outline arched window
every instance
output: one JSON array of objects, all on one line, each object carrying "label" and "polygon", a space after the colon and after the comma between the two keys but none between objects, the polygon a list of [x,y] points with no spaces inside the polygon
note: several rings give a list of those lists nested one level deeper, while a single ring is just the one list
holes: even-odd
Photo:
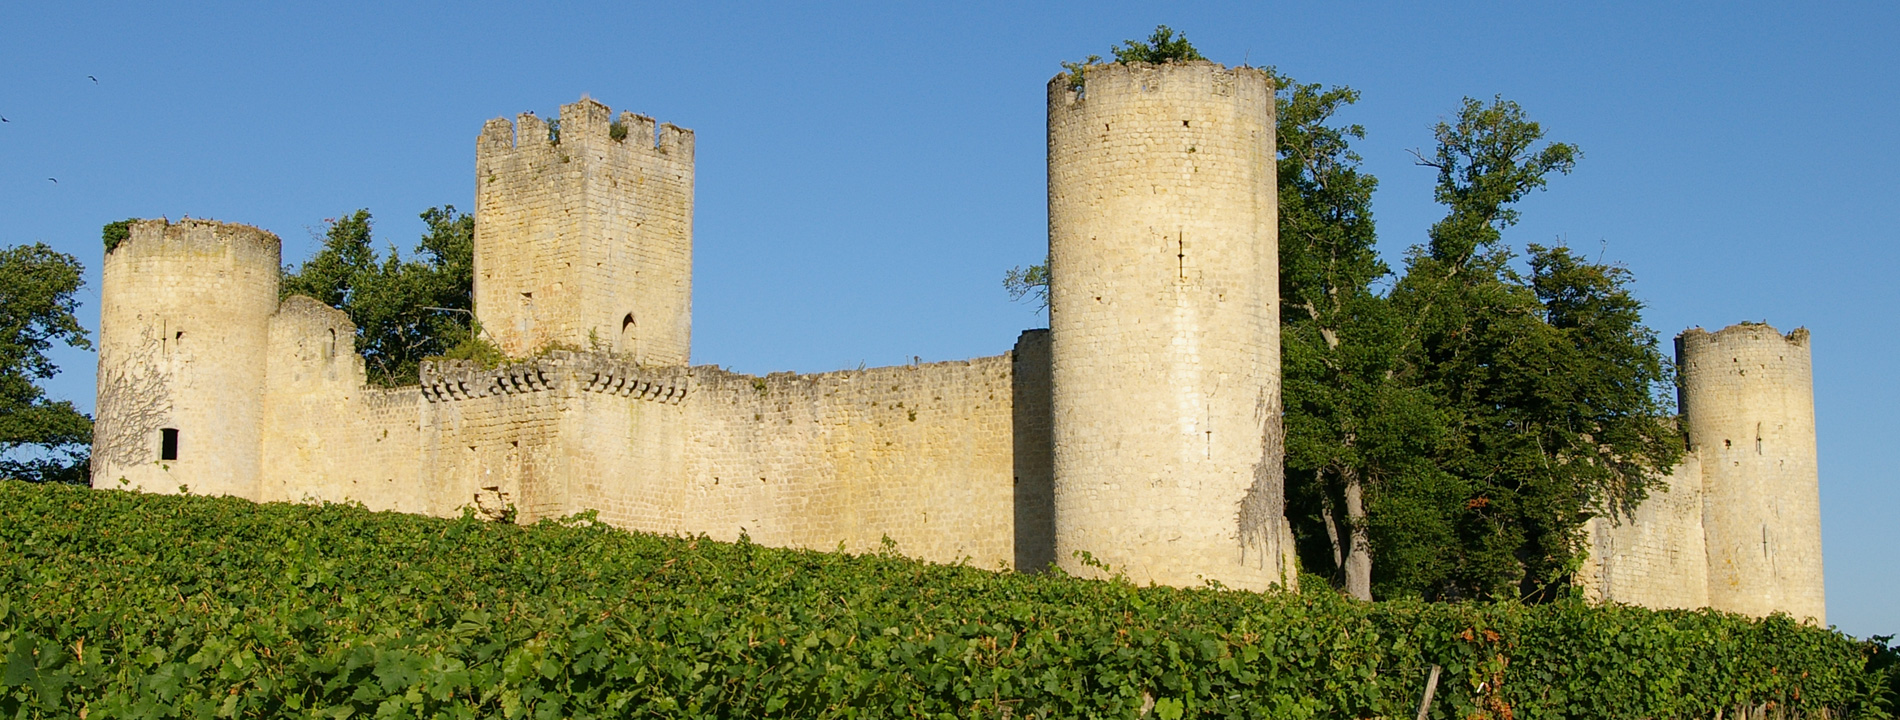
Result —
[{"label": "arched window", "polygon": [[623,318],[616,346],[616,351],[627,354],[634,354],[637,350],[636,323],[632,313],[628,313]]}]

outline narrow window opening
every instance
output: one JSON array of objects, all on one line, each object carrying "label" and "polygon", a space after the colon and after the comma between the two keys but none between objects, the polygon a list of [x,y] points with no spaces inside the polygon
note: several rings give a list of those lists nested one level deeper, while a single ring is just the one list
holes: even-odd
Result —
[{"label": "narrow window opening", "polygon": [[324,359],[331,359],[336,356],[337,348],[337,331],[333,328],[328,331],[328,339],[324,351]]},{"label": "narrow window opening", "polygon": [[636,352],[636,331],[637,325],[632,313],[628,313],[623,318],[618,339],[619,351],[627,353]]},{"label": "narrow window opening", "polygon": [[174,428],[162,428],[161,432],[160,461],[174,461],[178,459],[179,436],[179,430]]},{"label": "narrow window opening", "polygon": [[1763,439],[1762,435],[1761,424],[1758,422],[1755,443],[1758,456],[1759,455],[1763,454]]}]

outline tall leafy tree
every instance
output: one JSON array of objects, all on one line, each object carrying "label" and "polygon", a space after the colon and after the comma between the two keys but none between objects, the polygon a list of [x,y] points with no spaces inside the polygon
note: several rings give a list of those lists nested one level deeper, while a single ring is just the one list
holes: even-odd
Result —
[{"label": "tall leafy tree", "polygon": [[1582,558],[1581,528],[1591,516],[1629,509],[1680,458],[1681,446],[1658,393],[1669,376],[1653,331],[1643,326],[1626,269],[1588,261],[1563,248],[1528,246],[1528,273],[1517,269],[1518,254],[1503,241],[1503,232],[1519,219],[1514,204],[1546,185],[1549,174],[1570,172],[1580,154],[1573,145],[1543,142],[1543,130],[1514,102],[1465,100],[1455,121],[1436,127],[1437,150],[1419,161],[1439,171],[1435,195],[1448,214],[1431,228],[1428,243],[1411,251],[1406,275],[1392,294],[1398,312],[1418,323],[1416,342],[1406,347],[1409,382],[1431,393],[1453,423],[1450,438],[1434,459],[1450,478],[1436,510],[1449,519],[1457,541],[1446,549],[1449,566],[1422,592],[1445,597],[1542,597],[1558,592]]},{"label": "tall leafy tree", "polygon": [[[1371,202],[1378,181],[1364,171],[1349,142],[1365,137],[1362,126],[1334,124],[1334,113],[1359,99],[1356,90],[1301,83],[1282,76],[1276,77],[1282,346],[1289,496],[1305,532],[1307,567],[1331,567],[1348,595],[1368,600],[1373,598],[1374,506],[1389,506],[1388,484],[1409,487],[1436,476],[1426,458],[1441,435],[1442,423],[1428,395],[1403,383],[1398,368],[1409,330],[1378,286],[1391,280],[1391,269],[1378,257]],[[1406,514],[1379,512],[1385,543],[1400,552],[1423,535]]]},{"label": "tall leafy tree", "polygon": [[86,332],[75,316],[77,291],[83,284],[83,268],[73,256],[58,252],[41,243],[0,249],[0,477],[34,481],[87,482],[92,421],[69,402],[48,399],[41,384],[59,371],[47,354],[56,344],[84,350],[93,349]]},{"label": "tall leafy tree", "polygon": [[300,266],[287,268],[281,287],[284,295],[303,294],[347,312],[357,328],[356,349],[364,356],[370,381],[384,386],[417,383],[420,363],[423,358],[444,355],[470,337],[472,320],[473,218],[446,205],[420,214],[428,228],[413,252],[413,259],[405,260],[393,247],[385,258],[374,247],[371,213],[364,209],[329,222],[322,250]]}]

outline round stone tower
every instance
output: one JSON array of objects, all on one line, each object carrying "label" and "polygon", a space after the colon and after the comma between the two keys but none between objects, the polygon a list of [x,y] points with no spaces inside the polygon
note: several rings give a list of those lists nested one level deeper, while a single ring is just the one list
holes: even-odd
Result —
[{"label": "round stone tower", "polygon": [[1743,323],[1712,333],[1695,327],[1676,338],[1680,380],[1680,411],[1688,433],[1689,449],[1697,454],[1703,471],[1704,527],[1708,557],[1708,601],[1712,608],[1758,616],[1778,611],[1824,623],[1825,615],[1818,493],[1818,476],[1809,333],[1800,328],[1785,336],[1766,324]]},{"label": "round stone tower", "polygon": [[1048,158],[1056,562],[1072,574],[1101,575],[1100,562],[1136,581],[1191,587],[1212,579],[1229,587],[1259,590],[1275,584],[1292,586],[1291,537],[1284,519],[1279,351],[1274,88],[1264,70],[1189,62],[1092,66],[1079,90],[1062,74],[1048,85]]},{"label": "round stone tower", "polygon": [[275,235],[250,226],[202,220],[146,220],[133,223],[129,236],[107,252],[102,270],[97,411],[92,459],[94,487],[129,487],[151,492],[177,492],[182,485],[192,493],[256,497],[260,473],[260,438],[269,318],[279,303],[280,241]]}]

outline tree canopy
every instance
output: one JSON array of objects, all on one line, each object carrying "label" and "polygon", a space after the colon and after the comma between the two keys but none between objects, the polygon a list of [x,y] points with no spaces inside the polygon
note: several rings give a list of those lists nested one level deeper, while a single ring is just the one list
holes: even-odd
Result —
[{"label": "tree canopy", "polygon": [[1642,303],[1631,293],[1628,269],[1579,256],[1565,248],[1526,244],[1521,256],[1502,236],[1519,218],[1514,203],[1547,185],[1550,173],[1569,173],[1582,155],[1570,144],[1543,141],[1543,128],[1512,101],[1464,99],[1454,122],[1438,122],[1436,151],[1418,162],[1439,172],[1435,195],[1447,213],[1409,254],[1406,273],[1390,296],[1399,313],[1417,323],[1408,349],[1408,382],[1431,391],[1453,430],[1435,454],[1435,461],[1451,482],[1435,500],[1445,528],[1457,538],[1432,579],[1417,578],[1403,591],[1436,597],[1549,597],[1563,590],[1585,554],[1580,538],[1587,519],[1631,510],[1682,456],[1682,439],[1671,423],[1662,390],[1672,379],[1655,333],[1642,323]]},{"label": "tree canopy", "polygon": [[0,477],[33,481],[88,482],[92,420],[69,401],[49,400],[41,384],[59,371],[47,354],[56,344],[83,350],[93,349],[86,331],[76,318],[77,292],[83,285],[83,267],[73,256],[58,252],[42,243],[0,249]]}]

